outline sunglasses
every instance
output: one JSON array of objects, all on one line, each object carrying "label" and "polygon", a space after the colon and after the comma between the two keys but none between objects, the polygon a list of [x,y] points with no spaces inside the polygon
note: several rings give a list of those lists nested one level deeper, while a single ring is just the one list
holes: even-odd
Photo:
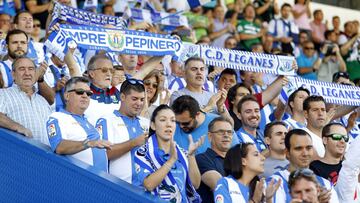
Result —
[{"label": "sunglasses", "polygon": [[144,82],[141,80],[131,78],[126,80],[127,81],[131,84],[134,85],[139,84],[144,85]]},{"label": "sunglasses", "polygon": [[187,122],[177,122],[179,125],[184,126],[189,126],[191,123],[195,118],[192,118],[192,120]]},{"label": "sunglasses", "polygon": [[146,86],[150,86],[155,89],[159,88],[158,87],[158,84],[156,83],[152,83],[149,81],[144,81],[144,85]]},{"label": "sunglasses", "polygon": [[304,49],[309,50],[314,50],[314,47],[304,47]]},{"label": "sunglasses", "polygon": [[34,23],[33,28],[38,28],[42,26],[39,24],[35,24]]},{"label": "sunglasses", "polygon": [[84,95],[82,94],[86,93],[86,95],[90,97],[91,95],[92,97],[93,93],[91,90],[76,89],[75,89],[73,89],[66,92],[75,92],[75,94],[80,95]]},{"label": "sunglasses", "polygon": [[349,141],[349,137],[348,135],[344,135],[336,133],[332,133],[334,134],[327,135],[324,137],[330,137],[333,139],[331,140],[337,141],[341,141],[341,139],[344,139],[345,142],[348,142]]},{"label": "sunglasses", "polygon": [[94,70],[101,70],[102,73],[106,73],[110,71],[112,74],[116,71],[114,70],[116,69],[103,67],[101,68],[91,69]]}]

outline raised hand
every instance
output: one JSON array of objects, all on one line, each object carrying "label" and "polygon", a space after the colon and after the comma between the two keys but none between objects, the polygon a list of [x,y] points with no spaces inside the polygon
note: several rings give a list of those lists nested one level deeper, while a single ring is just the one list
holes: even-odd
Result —
[{"label": "raised hand", "polygon": [[176,148],[176,142],[172,141],[171,140],[170,147],[170,156],[169,160],[170,160],[174,163],[177,161],[178,157],[177,151]]},{"label": "raised hand", "polygon": [[189,143],[188,154],[190,156],[194,155],[197,149],[203,144],[205,139],[205,135],[201,136],[198,141],[194,143],[193,139],[191,134],[189,134],[188,139],[189,139]]},{"label": "raised hand", "polygon": [[272,178],[270,183],[268,184],[266,188],[265,195],[266,200],[268,200],[272,198],[273,198],[273,197],[275,193],[278,189],[280,186],[282,182],[281,178],[278,180],[276,184],[275,185],[275,181],[274,178]]}]

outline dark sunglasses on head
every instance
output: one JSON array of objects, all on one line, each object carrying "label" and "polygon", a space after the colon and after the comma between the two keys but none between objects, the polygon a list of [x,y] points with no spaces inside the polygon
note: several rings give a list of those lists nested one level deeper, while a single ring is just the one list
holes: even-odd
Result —
[{"label": "dark sunglasses on head", "polygon": [[144,85],[144,82],[141,80],[131,78],[126,80],[127,81],[131,84],[133,85],[138,84]]},{"label": "dark sunglasses on head", "polygon": [[326,137],[330,137],[333,139],[331,140],[340,141],[342,139],[344,139],[345,142],[348,142],[349,141],[349,137],[348,135],[344,135],[336,133],[331,134],[324,136]]},{"label": "dark sunglasses on head", "polygon": [[66,92],[74,92],[78,95],[84,95],[82,94],[86,93],[86,95],[90,97],[92,94],[93,96],[93,92],[90,90],[77,89],[73,89]]},{"label": "dark sunglasses on head", "polygon": [[291,179],[292,178],[296,178],[301,175],[304,176],[309,177],[313,177],[315,175],[313,171],[309,169],[305,168],[301,169],[298,169],[290,174]]}]

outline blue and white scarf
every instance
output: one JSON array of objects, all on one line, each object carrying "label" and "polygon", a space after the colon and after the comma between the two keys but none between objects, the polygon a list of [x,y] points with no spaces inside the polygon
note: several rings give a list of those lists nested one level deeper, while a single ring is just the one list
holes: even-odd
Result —
[{"label": "blue and white scarf", "polygon": [[113,16],[108,15],[98,14],[84,10],[71,7],[55,2],[54,10],[53,11],[52,16],[52,20],[50,24],[50,27],[56,23],[60,21],[64,21],[70,24],[84,25],[97,26],[103,27],[106,25],[112,25],[120,29],[126,29],[127,27],[127,21],[121,17]]},{"label": "blue and white scarf", "polygon": [[[135,158],[135,163],[141,167],[153,173],[159,169],[164,163],[160,157],[158,153],[158,144],[157,137],[154,133],[144,145],[137,150]],[[165,178],[155,190],[150,192],[155,195],[168,200],[176,199],[176,202],[181,202],[182,197],[174,177],[170,171]],[[188,169],[189,165],[188,163],[186,151],[176,145],[177,155],[178,153],[178,159],[186,171],[186,191],[188,202],[195,203],[201,203],[201,198],[197,193],[191,182]]]}]

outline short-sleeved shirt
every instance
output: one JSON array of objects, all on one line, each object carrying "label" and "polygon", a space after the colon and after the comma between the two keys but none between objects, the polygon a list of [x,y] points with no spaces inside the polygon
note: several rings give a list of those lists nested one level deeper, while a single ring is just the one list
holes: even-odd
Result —
[{"label": "short-sleeved shirt", "polygon": [[[209,171],[213,170],[218,172],[222,175],[220,176],[225,176],[224,166],[224,158],[219,155],[213,150],[209,147],[205,152],[197,155],[196,158],[197,164],[201,175],[202,175],[208,171]],[[214,198],[212,190],[205,183],[201,181],[200,187],[199,187],[197,191],[201,197],[203,202],[206,202],[210,203],[214,202]]]},{"label": "short-sleeved shirt", "polygon": [[[101,135],[102,139],[107,140],[114,144],[124,143],[139,136],[143,134],[145,128],[148,129],[150,123],[147,119],[139,117],[130,118],[122,114],[117,110],[116,110],[111,114],[104,116],[97,121],[96,128]],[[109,173],[120,178],[121,179],[126,181],[132,183],[137,180],[135,173],[134,160],[135,151],[138,149],[135,146],[133,149],[120,157],[109,161]]]},{"label": "short-sleeved shirt", "polygon": [[170,105],[179,97],[183,95],[188,95],[193,97],[199,103],[200,107],[201,108],[205,107],[208,103],[210,99],[214,94],[213,92],[206,91],[202,91],[202,93],[193,92],[187,89],[188,88],[184,88],[178,91],[175,91],[171,96],[170,101]]},{"label": "short-sleeved shirt", "polygon": [[310,165],[310,169],[314,171],[315,174],[324,178],[331,182],[334,186],[336,184],[339,174],[340,170],[342,166],[342,162],[340,162],[337,164],[328,164],[323,162],[319,160],[315,160],[317,161],[313,161]]},{"label": "short-sleeved shirt", "polygon": [[[207,136],[208,132],[208,126],[211,121],[215,118],[219,116],[218,115],[210,113],[205,113],[205,119],[202,124],[191,132],[189,133],[184,132],[180,127],[178,123],[176,126],[176,130],[174,136],[174,140],[180,147],[184,149],[188,149],[189,145],[189,141],[188,138],[189,134],[191,134],[194,142],[198,141],[199,138],[204,135],[205,137],[204,143],[197,150],[196,154],[199,154],[204,152],[209,148],[211,147],[210,143]],[[237,137],[234,133],[232,141],[232,145],[238,144],[239,142]]]},{"label": "short-sleeved shirt", "polygon": [[4,114],[9,118],[14,121],[20,124],[31,131],[33,135],[33,140],[49,145],[49,142],[47,136],[46,125],[45,125],[48,118],[51,113],[51,109],[48,103],[41,95],[37,93],[37,89],[31,96],[31,98],[24,92],[15,84],[13,86],[5,89],[0,89],[0,112]]},{"label": "short-sleeved shirt", "polygon": [[[299,57],[296,58],[297,63],[299,68],[305,68],[305,67],[313,69],[313,66],[317,59],[318,58],[316,54],[313,54],[315,55],[309,58],[305,54],[301,53]],[[317,76],[315,72],[311,72],[309,73],[308,73],[301,75],[300,76],[306,79],[315,80],[317,80]]]},{"label": "short-sleeved shirt", "polygon": [[11,87],[13,84],[12,67],[12,63],[9,59],[5,61],[0,61],[0,71],[2,79],[4,83],[4,88],[9,87]]},{"label": "short-sleeved shirt", "polygon": [[[64,140],[79,141],[83,141],[87,139],[91,140],[99,140],[100,136],[96,129],[91,125],[83,115],[73,114],[63,109],[58,112],[52,113],[49,119],[46,124],[47,128],[47,133],[50,144],[53,151],[55,151],[59,144]],[[93,148],[89,148],[68,156],[75,158],[95,167],[96,168],[108,172],[108,161],[106,151],[106,149]]]},{"label": "short-sleeved shirt", "polygon": [[275,159],[271,157],[269,157],[265,159],[264,166],[264,171],[263,176],[266,178],[272,175],[278,171],[287,169],[289,162],[287,159]]},{"label": "short-sleeved shirt", "polygon": [[[241,34],[246,34],[255,35],[259,33],[260,31],[260,27],[254,23],[246,20],[240,20],[239,22],[238,20],[237,31]],[[241,42],[247,51],[251,51],[251,49],[252,45],[256,44],[261,43],[261,42],[260,38],[253,38],[255,39],[243,40]]]}]

